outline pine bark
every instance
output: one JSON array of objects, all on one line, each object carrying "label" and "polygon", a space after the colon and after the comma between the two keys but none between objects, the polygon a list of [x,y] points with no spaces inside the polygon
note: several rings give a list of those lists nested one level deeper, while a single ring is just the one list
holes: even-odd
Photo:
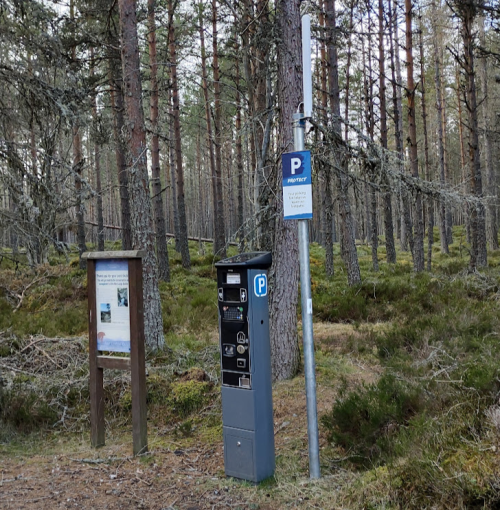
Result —
[{"label": "pine bark", "polygon": [[73,137],[73,171],[75,180],[76,202],[75,208],[77,227],[77,241],[79,253],[79,265],[80,269],[86,269],[86,261],[81,257],[83,253],[87,251],[85,229],[84,206],[82,196],[82,173],[84,164],[84,160],[82,151],[80,130],[78,118],[73,123],[72,129]]},{"label": "pine bark", "polygon": [[185,201],[183,165],[181,139],[180,112],[179,93],[177,75],[177,61],[174,19],[174,5],[172,0],[168,0],[168,7],[169,35],[169,47],[171,74],[172,104],[173,108],[173,126],[175,135],[176,173],[177,208],[178,208],[179,228],[179,244],[182,262],[182,266],[187,269],[191,267],[188,239]]},{"label": "pine bark", "polygon": [[[273,378],[279,380],[290,378],[296,374],[299,365],[300,355],[297,331],[297,311],[299,271],[298,236],[297,220],[284,221],[281,182],[278,178],[276,193],[276,215],[273,263],[271,270],[273,284],[271,290],[269,303],[270,309],[270,331]],[[277,49],[278,55],[278,87],[279,121],[281,128],[279,134],[279,153],[293,151],[293,141],[292,118],[301,100],[301,76],[298,69],[301,57],[300,16],[300,0],[278,0],[277,27],[279,32]]]},{"label": "pine bark", "polygon": [[[426,93],[424,49],[423,40],[423,32],[422,17],[419,12],[419,18],[420,22],[419,29],[420,72],[421,103],[422,109],[422,121],[424,141],[424,155],[425,177],[427,181],[431,181],[430,166],[429,146],[427,120],[427,104]],[[427,259],[427,270],[431,272],[432,264],[432,256],[434,237],[434,202],[430,195],[427,199],[427,220],[428,236]]]},{"label": "pine bark", "polygon": [[[404,172],[403,114],[402,101],[402,81],[401,66],[399,54],[399,48],[398,5],[396,0],[392,8],[389,0],[389,10],[391,14],[391,20],[389,33],[390,37],[391,67],[393,88],[394,128],[394,132],[396,149],[399,159],[399,168],[400,172]],[[413,238],[412,234],[413,228],[410,211],[409,195],[407,189],[402,185],[399,191],[399,208],[401,212],[400,229],[400,242],[402,251],[408,251],[409,248],[413,254]]]},{"label": "pine bark", "polygon": [[[325,164],[320,166],[320,174],[322,181],[320,188],[321,204],[321,227],[323,243],[325,250],[325,272],[327,276],[334,276],[333,235],[333,205],[331,169],[327,168]],[[327,67],[328,65],[325,38],[324,36],[321,41],[320,51],[321,57],[321,92],[322,120],[324,125],[328,126],[328,102],[327,79]],[[320,25],[324,30],[326,21],[324,12],[325,2],[324,0],[320,14]],[[323,143],[328,143],[325,139]],[[348,89],[346,95],[348,97]]]},{"label": "pine bark", "polygon": [[477,13],[475,4],[468,2],[460,5],[461,27],[461,33],[464,53],[462,63],[466,80],[466,106],[468,119],[469,143],[470,193],[480,200],[471,206],[471,247],[470,266],[472,270],[478,267],[485,267],[487,263],[485,216],[484,204],[480,201],[483,197],[481,163],[479,149],[479,131],[474,50],[474,34],[473,30],[474,20]]},{"label": "pine bark", "polygon": [[[104,251],[105,244],[103,208],[100,159],[101,157],[100,144],[97,138],[97,133],[94,133],[94,170],[96,186],[96,195],[97,237],[97,247],[98,251]],[[92,116],[94,124],[97,128],[98,116],[96,96],[96,90],[92,95]],[[95,61],[93,47],[91,50],[91,58],[90,75],[94,76]]]},{"label": "pine bark", "polygon": [[162,314],[158,282],[157,264],[155,252],[153,225],[153,218],[147,166],[147,152],[144,114],[142,104],[142,86],[140,72],[140,64],[135,0],[119,0],[118,4],[119,8],[122,43],[122,59],[128,134],[128,169],[131,209],[132,240],[133,248],[137,250],[144,250],[143,269],[144,322],[146,343],[147,348],[151,350],[161,349],[164,345]]},{"label": "pine bark", "polygon": [[[415,103],[415,95],[416,87],[414,79],[413,42],[412,26],[413,4],[412,0],[405,0],[406,41],[407,78],[408,134],[410,167],[412,176],[417,178],[419,177],[418,162],[418,156]],[[415,272],[420,272],[424,270],[424,230],[423,219],[422,194],[418,189],[415,193],[415,207],[414,212],[415,216],[413,262]]]},{"label": "pine bark", "polygon": [[212,41],[213,57],[212,61],[213,65],[214,93],[214,130],[215,162],[215,187],[216,191],[214,207],[216,212],[214,226],[214,253],[222,258],[226,258],[225,225],[222,167],[222,117],[221,96],[220,75],[218,51],[217,12],[217,0],[212,0]]},{"label": "pine bark", "polygon": [[[366,133],[370,143],[374,144],[374,128],[375,124],[374,113],[374,107],[372,65],[372,42],[371,38],[372,32],[372,26],[371,13],[368,11],[368,42],[366,51],[364,41],[362,46],[364,75],[365,123]],[[371,247],[372,261],[372,268],[374,272],[379,271],[378,250],[378,210],[377,195],[375,186],[376,172],[375,165],[370,162],[364,161],[365,173],[368,179],[367,186],[367,191],[369,203],[368,206],[370,233],[369,238]]]},{"label": "pine bark", "polygon": [[[238,249],[240,253],[244,251],[245,241],[244,205],[243,203],[244,197],[244,182],[243,175],[244,169],[243,160],[242,137],[241,108],[240,75],[240,66],[238,61],[235,62],[236,72],[235,76],[236,98],[236,116],[235,120],[236,140],[236,159],[237,181],[237,221]],[[237,57],[239,55],[240,47],[236,38],[235,48]]]},{"label": "pine bark", "polygon": [[[493,161],[492,125],[490,108],[492,104],[489,96],[488,85],[487,58],[484,54],[480,61],[481,88],[482,98],[482,110],[484,158],[487,187],[491,196],[488,201],[486,211],[486,231],[488,244],[492,250],[499,250],[498,235],[497,209],[495,204],[497,200],[497,181]],[[485,18],[483,15],[479,21],[479,29],[480,43],[484,51],[486,51]]]},{"label": "pine bark", "polygon": [[204,245],[200,238],[206,237],[204,229],[205,226],[204,221],[204,195],[203,170],[204,168],[202,162],[202,137],[201,118],[199,119],[196,148],[196,163],[198,176],[198,229],[199,227],[198,235],[199,239],[198,244],[200,253],[204,255],[205,251]]},{"label": "pine bark", "polygon": [[[110,101],[113,119],[113,128],[115,157],[118,175],[120,206],[120,216],[122,231],[122,250],[132,250],[132,240],[130,212],[130,204],[128,186],[128,178],[126,156],[126,148],[123,134],[125,126],[124,115],[123,80],[122,72],[119,36],[110,24],[108,32],[107,47],[108,73],[110,88]],[[113,19],[113,13],[110,13],[110,19]]]},{"label": "pine bark", "polygon": [[170,275],[168,254],[166,238],[166,231],[161,180],[160,154],[158,130],[158,100],[159,96],[158,89],[158,69],[156,45],[156,27],[155,16],[156,0],[148,0],[147,8],[148,10],[148,39],[150,74],[150,108],[151,138],[151,165],[154,218],[156,234],[156,241],[158,265],[158,276],[161,281],[170,281]]},{"label": "pine bark", "polygon": [[[445,182],[450,182],[450,175],[448,165],[447,133],[447,116],[445,87],[443,86],[441,89],[441,103],[442,107],[441,112],[441,122],[442,126],[443,138],[444,156],[445,154],[444,162]],[[453,244],[453,237],[452,230],[453,222],[451,210],[451,207],[447,206],[446,209],[446,234],[448,245]],[[443,59],[443,47],[440,48],[441,62]]]},{"label": "pine bark", "polygon": [[[336,148],[336,155],[339,171],[337,177],[338,202],[343,258],[347,269],[348,285],[354,285],[361,282],[361,277],[354,235],[353,215],[351,209],[349,198],[348,171],[348,161],[345,149],[339,142]],[[342,140],[342,134],[340,118],[340,100],[338,74],[338,66],[337,45],[335,39],[336,21],[335,4],[334,0],[326,0],[327,49],[329,66],[328,71],[330,100],[333,117],[333,130],[337,134],[339,141]]]},{"label": "pine bark", "polygon": [[255,16],[258,21],[253,43],[252,76],[255,88],[254,101],[254,116],[252,120],[255,139],[256,161],[256,176],[258,185],[255,190],[257,194],[258,224],[258,246],[264,250],[268,249],[272,244],[273,220],[268,206],[271,199],[269,183],[271,175],[268,154],[272,121],[274,116],[272,100],[273,96],[272,91],[271,78],[272,68],[270,60],[270,41],[269,4],[268,0],[257,0]]},{"label": "pine bark", "polygon": [[272,244],[273,219],[270,215],[268,206],[271,199],[269,187],[270,167],[267,163],[267,154],[269,146],[269,139],[270,125],[273,115],[270,103],[272,96],[268,83],[270,79],[271,66],[269,62],[271,34],[271,27],[269,21],[269,2],[265,0],[244,0],[243,4],[244,14],[240,33],[243,44],[243,66],[248,98],[247,114],[250,133],[249,139],[250,145],[250,166],[252,170],[253,188],[252,200],[254,208],[254,244],[259,249],[269,249]]},{"label": "pine bark", "polygon": [[344,140],[348,141],[349,120],[349,116],[350,94],[349,95],[350,88],[351,74],[350,74],[352,58],[352,40],[354,24],[353,22],[354,14],[355,1],[351,1],[349,8],[349,26],[348,30],[347,53],[346,67],[345,102],[344,109],[345,107],[345,119],[346,121],[344,129]]},{"label": "pine bark", "polygon": [[[79,265],[80,269],[86,269],[86,260],[81,257],[83,253],[87,251],[85,229],[84,206],[82,196],[82,176],[84,161],[82,150],[81,137],[78,117],[73,122],[72,129],[73,171],[75,182],[76,201],[75,208],[77,228],[77,242],[79,253]],[[70,0],[70,15],[71,19],[75,24],[74,0]],[[72,47],[71,52],[72,64],[76,66],[76,42]]]},{"label": "pine bark", "polygon": [[[202,80],[202,87],[205,105],[205,112],[207,139],[207,146],[209,154],[209,158],[211,175],[212,191],[213,213],[213,222],[214,240],[217,239],[217,226],[219,223],[218,195],[217,178],[215,158],[214,143],[212,127],[212,119],[208,87],[208,82],[206,58],[205,40],[203,18],[203,11],[202,2],[199,5],[199,28],[201,52]],[[214,243],[214,254],[217,254],[217,248]]]},{"label": "pine bark", "polygon": [[252,17],[253,7],[253,0],[243,0],[243,19],[240,34],[243,46],[242,57],[244,76],[246,84],[246,94],[247,98],[246,105],[247,118],[249,122],[250,132],[247,139],[248,155],[249,184],[251,189],[253,188],[253,195],[251,199],[253,210],[252,214],[253,222],[251,229],[254,232],[252,242],[257,248],[260,248],[261,229],[262,229],[260,218],[261,216],[259,199],[261,186],[261,175],[257,169],[256,141],[257,135],[254,90],[255,75],[251,66],[251,62],[253,50],[250,41],[253,36],[254,28],[254,18]]},{"label": "pine bark", "polygon": [[[461,169],[461,174],[462,190],[464,194],[468,192],[467,177],[466,158],[465,147],[464,126],[462,104],[463,87],[459,65],[456,65],[456,94],[457,100],[458,122]],[[469,210],[468,204],[466,206],[466,216],[465,220],[466,234],[466,239],[469,243],[471,238],[470,219],[468,214]]]},{"label": "pine bark", "polygon": [[[384,4],[383,0],[379,0],[379,11],[378,15],[379,29],[379,84],[380,106],[380,128],[381,144],[384,150],[382,165],[385,165],[385,152],[388,148],[388,135],[387,118],[385,68],[385,54],[384,31]],[[382,196],[385,237],[386,253],[388,263],[396,263],[396,252],[394,238],[393,216],[392,205],[392,192],[387,189],[383,191]],[[389,188],[389,184],[386,177],[384,180],[385,188]]]},{"label": "pine bark", "polygon": [[175,236],[175,250],[178,254],[181,251],[180,244],[179,210],[177,204],[177,193],[176,164],[176,135],[174,127],[174,112],[172,102],[172,94],[169,90],[169,160],[169,168],[171,188],[172,213],[173,219],[173,229]]},{"label": "pine bark", "polygon": [[[442,111],[443,107],[441,99],[442,95],[441,61],[438,41],[437,24],[436,25],[437,12],[435,2],[432,3],[432,16],[433,44],[435,76],[436,102],[436,108],[438,116],[437,128],[438,132],[437,144],[438,148],[438,155],[439,177],[441,186],[444,190],[446,184],[445,161],[444,138],[444,133],[442,119]],[[441,252],[447,254],[449,253],[448,239],[446,225],[446,205],[443,199],[439,204],[439,224],[440,232]]]}]

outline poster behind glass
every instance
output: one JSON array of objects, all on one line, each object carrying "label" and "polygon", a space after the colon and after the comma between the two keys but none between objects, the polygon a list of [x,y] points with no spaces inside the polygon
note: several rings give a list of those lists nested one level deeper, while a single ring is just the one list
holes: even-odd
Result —
[{"label": "poster behind glass", "polygon": [[129,296],[128,260],[96,260],[96,297],[97,319],[97,347],[98,351],[130,352],[130,329]]}]

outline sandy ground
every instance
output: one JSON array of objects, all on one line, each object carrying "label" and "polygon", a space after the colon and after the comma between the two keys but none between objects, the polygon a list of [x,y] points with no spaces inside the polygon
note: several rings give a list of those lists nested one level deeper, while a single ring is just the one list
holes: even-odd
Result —
[{"label": "sandy ground", "polygon": [[[67,508],[102,509],[128,509],[136,508],[156,510],[232,509],[248,510],[282,508],[281,503],[275,500],[272,493],[268,496],[264,488],[225,477],[224,472],[222,441],[209,447],[200,440],[194,440],[189,447],[155,447],[155,438],[150,438],[151,453],[139,458],[131,456],[131,438],[123,437],[108,440],[105,447],[95,450],[84,440],[78,444],[61,439],[61,446],[52,445],[48,454],[23,453],[19,455],[0,453],[0,509],[44,509]],[[276,454],[284,456],[291,451],[298,455],[301,472],[298,476],[307,477],[307,425],[303,380],[278,385],[274,402]],[[319,389],[320,412],[330,404]],[[297,508],[302,506],[297,500]],[[284,465],[281,470],[289,469]]]},{"label": "sandy ground", "polygon": [[[249,483],[227,478],[224,473],[222,437],[209,443],[196,436],[183,442],[150,428],[148,434],[150,453],[141,457],[133,457],[131,432],[107,431],[106,445],[98,450],[91,448],[87,433],[80,438],[59,435],[59,439],[49,432],[46,440],[40,438],[40,448],[34,445],[16,447],[0,445],[0,509],[53,509],[57,508],[183,510],[213,509],[266,510],[285,508],[322,508],[302,499],[296,486],[308,482],[308,459],[305,387],[303,375],[291,380],[276,384],[273,391],[275,436],[277,462],[276,479],[273,486],[255,486]],[[317,388],[318,415],[331,409],[336,393],[329,381],[321,381]],[[351,377],[356,380],[371,381],[377,375],[372,369],[359,366],[353,361]],[[332,333],[330,327],[320,327],[314,332],[319,341],[326,342]],[[320,428],[320,448],[327,444]],[[339,332],[337,327],[337,337],[330,347],[335,352]]]}]

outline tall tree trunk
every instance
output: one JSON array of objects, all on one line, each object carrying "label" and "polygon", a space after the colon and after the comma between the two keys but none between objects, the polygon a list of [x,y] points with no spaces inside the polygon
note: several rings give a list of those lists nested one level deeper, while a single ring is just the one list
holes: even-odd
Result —
[{"label": "tall tree trunk", "polygon": [[240,36],[242,40],[243,48],[243,67],[248,99],[246,103],[246,108],[250,129],[247,146],[250,144],[248,162],[250,183],[249,188],[254,190],[251,202],[253,209],[251,216],[253,219],[253,225],[251,229],[253,236],[252,244],[260,248],[260,238],[261,230],[259,197],[261,186],[261,175],[257,169],[256,141],[257,135],[254,90],[255,75],[252,71],[250,63],[253,51],[250,41],[253,37],[254,28],[253,7],[253,0],[243,0],[243,6],[244,10],[242,26],[240,30]]},{"label": "tall tree trunk", "polygon": [[[243,206],[244,194],[243,174],[244,170],[243,162],[242,139],[241,114],[240,70],[239,60],[235,61],[236,71],[235,79],[236,97],[236,117],[235,121],[236,139],[236,157],[237,179],[237,221],[238,243],[238,248],[240,253],[244,251],[245,241],[244,204]],[[236,39],[235,47],[237,58],[239,58],[240,47],[239,46],[238,39]]]},{"label": "tall tree trunk", "polygon": [[[431,20],[433,35],[433,44],[435,71],[436,107],[438,118],[437,124],[438,136],[437,142],[438,148],[439,174],[441,187],[444,189],[446,185],[445,162],[444,139],[444,135],[442,119],[442,110],[443,106],[441,101],[442,93],[441,65],[436,18],[437,18],[437,11],[435,1],[432,2]],[[441,252],[448,254],[449,250],[448,239],[446,225],[446,206],[445,202],[442,198],[439,204],[439,217]]]},{"label": "tall tree trunk", "polygon": [[344,140],[348,141],[349,120],[350,88],[350,80],[351,76],[350,73],[352,57],[352,38],[354,25],[353,23],[354,9],[356,0],[351,0],[349,7],[349,25],[348,30],[347,53],[346,69],[345,102],[344,109],[345,107],[345,120],[346,120],[344,132]]},{"label": "tall tree trunk", "polygon": [[477,13],[475,4],[468,2],[459,4],[459,13],[461,17],[461,32],[464,53],[462,63],[466,79],[466,105],[468,117],[469,147],[470,191],[479,201],[471,207],[471,248],[470,267],[474,270],[477,266],[482,267],[487,266],[486,234],[485,221],[485,207],[480,201],[483,197],[481,164],[479,151],[478,112],[476,90],[476,82],[474,62],[474,36],[473,31],[474,19]]},{"label": "tall tree trunk", "polygon": [[[325,165],[321,165],[320,175],[323,181],[320,189],[321,201],[321,227],[324,247],[325,249],[325,272],[327,276],[334,276],[333,237],[333,206],[331,169]],[[327,69],[328,63],[326,49],[325,38],[323,37],[321,41],[320,51],[321,53],[321,95],[322,115],[323,125],[328,126],[328,102],[327,79]],[[322,7],[320,14],[320,25],[323,29],[325,34],[326,23],[324,11],[325,5],[325,1],[323,0]],[[349,94],[347,90],[346,96]],[[325,139],[324,143],[327,143]]]},{"label": "tall tree trunk", "polygon": [[162,348],[164,344],[162,314],[158,282],[157,264],[155,250],[153,227],[153,219],[147,165],[147,152],[144,116],[142,105],[142,86],[140,72],[140,62],[137,29],[136,6],[135,0],[118,0],[122,43],[122,57],[126,112],[129,141],[128,167],[131,208],[132,240],[134,249],[146,251],[142,261],[143,271],[144,324],[147,349],[156,350]]},{"label": "tall tree trunk", "polygon": [[[381,144],[384,150],[384,159],[382,163],[385,167],[385,152],[388,148],[388,135],[387,118],[386,95],[385,68],[385,54],[384,31],[384,4],[383,0],[379,0],[379,11],[378,15],[379,29],[379,84],[380,106],[380,128]],[[387,259],[387,263],[396,263],[396,252],[394,238],[392,203],[392,193],[389,189],[389,184],[386,177],[384,180],[384,184],[387,189],[382,192],[385,239]]]},{"label": "tall tree trunk", "polygon": [[[254,171],[253,196],[255,223],[256,246],[260,249],[268,249],[272,244],[272,218],[270,218],[268,205],[270,198],[268,182],[269,173],[266,168],[268,141],[272,116],[270,101],[273,97],[267,84],[271,70],[269,63],[270,44],[269,5],[268,0],[244,0],[244,23],[241,32],[244,48],[243,59],[248,95],[248,113],[251,135],[250,139],[252,159],[251,160]],[[263,120],[266,114],[268,119]]]},{"label": "tall tree trunk", "polygon": [[[94,133],[94,168],[96,184],[97,218],[97,247],[98,251],[104,251],[105,244],[103,210],[102,189],[101,182],[100,151],[100,144],[98,138],[98,133]],[[97,129],[98,120],[98,116],[96,96],[97,90],[92,95],[92,115],[93,121]],[[93,48],[91,48],[91,57],[90,74],[93,78],[95,65],[94,54]]]},{"label": "tall tree trunk", "polygon": [[173,124],[175,135],[176,173],[177,199],[177,203],[179,219],[179,240],[182,265],[185,268],[190,268],[191,264],[189,251],[184,191],[184,179],[181,140],[180,113],[179,97],[177,75],[177,62],[174,17],[174,5],[172,0],[168,0],[169,43],[169,48],[171,72],[172,106],[173,104]]},{"label": "tall tree trunk", "polygon": [[215,156],[215,184],[216,192],[214,208],[217,213],[214,225],[214,253],[222,258],[226,258],[225,226],[223,190],[222,161],[222,155],[221,151],[222,145],[222,121],[221,98],[220,75],[218,53],[217,11],[217,0],[212,0],[212,27],[213,67],[214,89],[214,134]]},{"label": "tall tree trunk", "polygon": [[[426,100],[424,48],[423,41],[423,26],[421,13],[419,11],[419,40],[420,62],[420,77],[421,93],[422,115],[422,120],[424,140],[424,155],[425,175],[426,181],[431,181],[430,168],[429,147],[427,123],[427,105]],[[428,235],[427,262],[427,270],[431,272],[432,264],[432,251],[434,239],[434,202],[431,196],[427,198]]]},{"label": "tall tree trunk", "polygon": [[84,206],[82,196],[82,178],[83,166],[85,164],[82,151],[80,131],[78,118],[73,121],[72,131],[73,137],[73,171],[75,179],[76,200],[76,204],[75,208],[76,212],[77,230],[77,240],[80,260],[79,264],[81,270],[86,268],[86,260],[81,258],[82,254],[87,251],[85,236]]},{"label": "tall tree trunk", "polygon": [[171,194],[173,222],[173,229],[175,236],[175,251],[179,254],[181,250],[180,243],[179,210],[177,204],[177,190],[176,167],[176,135],[174,127],[174,112],[172,102],[172,95],[170,89],[169,94],[169,161],[169,165],[171,188]]},{"label": "tall tree trunk", "polygon": [[[450,178],[448,166],[447,132],[447,121],[446,98],[446,87],[442,86],[441,89],[441,119],[443,138],[444,162],[445,182],[449,182]],[[453,223],[451,207],[446,207],[445,213],[446,217],[446,234],[448,245],[453,244],[453,238],[452,229]],[[439,49],[441,63],[443,60],[443,49],[441,45]]]},{"label": "tall tree trunk", "polygon": [[198,222],[197,220],[198,228],[198,237],[199,239],[198,244],[200,253],[204,255],[205,251],[204,244],[200,239],[205,236],[203,231],[204,229],[204,200],[203,191],[204,187],[203,180],[202,148],[201,138],[202,140],[202,134],[201,117],[198,123],[198,127],[196,149],[196,159],[198,192]]},{"label": "tall tree trunk", "polygon": [[225,217],[227,218],[226,225],[226,233],[225,235],[227,239],[231,239],[235,230],[235,206],[234,201],[233,158],[233,139],[231,139],[225,144],[224,149],[223,156],[225,160],[226,171],[227,193],[225,202],[227,211],[226,210]]},{"label": "tall tree trunk", "polygon": [[[378,249],[378,232],[377,209],[377,196],[374,184],[371,184],[369,189],[370,211],[370,219],[371,233],[370,237],[371,241],[372,263],[372,268],[374,272],[379,272]],[[368,169],[368,174],[372,181],[375,177],[375,173],[372,167]]]},{"label": "tall tree trunk", "polygon": [[[269,302],[270,310],[270,332],[273,376],[276,381],[293,377],[298,369],[300,355],[297,332],[297,312],[299,271],[298,232],[297,221],[293,220],[284,221],[281,183],[281,179],[277,179],[276,200],[276,217],[272,272],[273,284]],[[277,22],[279,33],[277,50],[278,54],[278,92],[279,114],[279,153],[289,152],[293,150],[293,140],[292,117],[301,101],[301,76],[298,70],[298,64],[301,60],[300,15],[300,0],[279,0],[278,5]]]},{"label": "tall tree trunk", "polygon": [[[110,100],[113,118],[113,129],[115,148],[115,154],[119,185],[120,207],[120,215],[122,231],[122,250],[128,250],[132,249],[132,243],[130,202],[129,197],[125,142],[123,136],[125,123],[124,116],[123,79],[122,72],[120,48],[120,42],[118,34],[114,28],[114,23],[110,23],[107,35],[107,48],[108,72],[110,87]],[[114,17],[113,9],[115,5],[114,1],[110,0],[110,7],[109,18],[112,22]]]},{"label": "tall tree trunk", "polygon": [[[463,193],[467,193],[468,189],[467,180],[468,180],[466,162],[465,143],[463,126],[464,126],[462,106],[462,95],[463,89],[459,65],[456,65],[456,93],[457,99],[458,121],[459,140],[460,150],[461,172],[461,178]],[[469,211],[469,206],[465,206],[466,212],[465,222],[466,230],[466,238],[469,243],[471,239],[470,217],[468,213]]]},{"label": "tall tree trunk", "polygon": [[[375,121],[374,117],[373,84],[374,83],[372,69],[372,22],[370,9],[368,11],[368,43],[366,52],[365,50],[364,39],[362,43],[364,89],[365,109],[365,125],[367,136],[369,143],[374,144],[374,133]],[[369,202],[368,206],[370,229],[370,239],[372,259],[372,268],[375,272],[379,271],[378,250],[378,229],[377,198],[375,183],[376,175],[376,170],[375,166],[369,162],[364,162],[365,174],[368,179],[368,198]]]},{"label": "tall tree trunk", "polygon": [[272,71],[269,62],[269,55],[266,55],[266,62],[268,63],[266,71],[266,86],[267,110],[262,140],[262,144],[258,149],[258,165],[259,171],[264,179],[259,195],[259,207],[260,213],[259,226],[260,232],[259,245],[261,250],[268,250],[272,247],[274,227],[273,226],[274,220],[270,211],[269,204],[272,201],[269,183],[271,178],[270,164],[267,163],[268,159],[268,151],[271,144],[271,134],[274,116],[272,86]]},{"label": "tall tree trunk", "polygon": [[[418,163],[418,156],[415,105],[415,93],[416,87],[414,79],[413,47],[412,28],[412,23],[413,7],[412,0],[405,0],[406,41],[407,78],[408,116],[408,134],[410,166],[412,177],[419,178]],[[413,258],[414,270],[418,272],[424,271],[424,231],[422,201],[422,196],[420,190],[415,190],[415,216],[414,221],[415,225]]]},{"label": "tall tree trunk", "polygon": [[213,136],[212,133],[212,119],[209,96],[208,89],[208,82],[206,60],[205,40],[203,18],[203,5],[200,1],[199,8],[199,28],[201,51],[202,77],[202,87],[205,105],[205,115],[207,131],[207,145],[209,153],[209,157],[211,174],[212,189],[213,211],[213,219],[214,241],[213,252],[217,255],[217,248],[215,242],[217,238],[217,230],[219,223],[218,217],[220,213],[219,208],[217,178]]},{"label": "tall tree trunk", "polygon": [[[499,249],[498,236],[497,211],[496,207],[497,197],[497,182],[493,162],[492,125],[490,109],[492,105],[488,92],[488,83],[487,60],[485,54],[480,61],[481,87],[482,97],[482,114],[484,138],[484,157],[487,186],[489,193],[492,197],[488,201],[486,212],[486,231],[488,244],[493,251]],[[485,22],[485,17],[481,16],[479,23],[479,27],[480,43],[484,51],[486,51]]]},{"label": "tall tree trunk", "polygon": [[[353,217],[349,200],[348,169],[348,160],[344,145],[338,144],[336,154],[339,170],[337,179],[339,215],[344,257],[347,269],[348,285],[354,285],[361,282],[361,277],[354,235]],[[335,4],[334,0],[326,0],[327,9],[326,14],[327,38],[327,46],[329,65],[329,90],[333,116],[333,128],[341,141],[342,135],[340,117],[340,100],[338,74],[338,67],[337,46],[335,38],[336,22]]]},{"label": "tall tree trunk", "polygon": [[[105,221],[109,223],[109,224],[113,224],[112,214],[113,208],[114,210],[113,204],[117,202],[115,202],[114,192],[114,188],[112,183],[111,168],[111,154],[108,152],[106,160],[106,189],[109,191],[106,195],[107,200],[105,209],[106,213]],[[113,240],[117,239],[113,235]],[[128,185],[127,187],[127,195],[128,193]],[[131,245],[128,249],[132,249]]]},{"label": "tall tree trunk", "polygon": [[157,81],[158,68],[156,52],[156,34],[155,11],[156,0],[148,0],[148,36],[151,96],[150,101],[151,143],[151,163],[152,185],[155,227],[156,233],[156,241],[158,264],[158,276],[161,281],[170,281],[170,275],[168,254],[166,238],[166,232],[164,210],[162,195],[159,139],[158,132],[158,79]]},{"label": "tall tree trunk", "polygon": [[[73,172],[75,181],[76,201],[75,209],[77,225],[77,241],[79,253],[79,265],[80,269],[86,269],[86,261],[81,257],[83,253],[87,251],[85,236],[84,204],[82,198],[82,176],[84,161],[82,150],[79,119],[76,117],[73,121],[72,130],[73,142],[72,140],[73,156]],[[74,0],[70,0],[70,18],[76,27]],[[76,67],[76,43],[71,47],[72,64]]]},{"label": "tall tree trunk", "polygon": [[164,210],[166,230],[169,233],[173,232],[173,224],[171,207],[172,205],[172,198],[171,194],[172,186],[170,174],[170,167],[169,163],[170,159],[170,134],[171,125],[170,104],[169,100],[167,99],[166,115],[168,135],[167,140],[165,140],[165,148],[166,156],[161,160],[163,176],[163,180],[165,184],[165,190],[166,194],[164,206],[166,210]]},{"label": "tall tree trunk", "polygon": [[[398,5],[396,0],[394,2],[394,6],[392,10],[390,0],[389,1],[389,10],[391,13],[391,20],[389,33],[390,38],[391,65],[393,89],[394,121],[394,133],[395,137],[396,151],[399,157],[399,166],[400,172],[404,172],[403,114],[401,89],[402,87],[402,81],[401,66],[399,54],[399,46]],[[400,237],[401,249],[407,252],[409,248],[413,254],[413,238],[412,234],[413,228],[410,211],[409,197],[407,189],[402,185],[401,186],[398,199],[400,204],[401,217],[400,226]]]}]

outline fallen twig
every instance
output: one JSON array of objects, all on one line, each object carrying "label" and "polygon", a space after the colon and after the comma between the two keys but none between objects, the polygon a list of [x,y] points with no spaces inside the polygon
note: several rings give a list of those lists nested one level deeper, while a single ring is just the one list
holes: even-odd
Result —
[{"label": "fallen twig", "polygon": [[53,363],[59,368],[63,368],[59,363],[50,357],[45,350],[40,347],[36,345],[33,346],[38,350],[45,356]]},{"label": "fallen twig", "polygon": [[90,459],[86,458],[82,459],[78,459],[70,458],[69,460],[76,462],[90,464],[108,464],[112,462],[125,460],[124,458],[112,457],[111,457],[107,459]]}]

